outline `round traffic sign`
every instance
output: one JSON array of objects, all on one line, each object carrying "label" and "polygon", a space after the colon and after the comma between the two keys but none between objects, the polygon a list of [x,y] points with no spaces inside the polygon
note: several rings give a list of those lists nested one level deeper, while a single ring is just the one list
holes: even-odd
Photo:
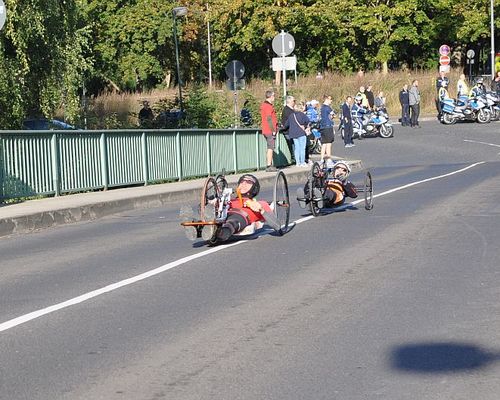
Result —
[{"label": "round traffic sign", "polygon": [[2,29],[5,23],[6,19],[6,8],[3,0],[0,0],[0,30]]},{"label": "round traffic sign", "polygon": [[446,55],[441,55],[439,59],[440,66],[441,65],[449,65],[450,63],[450,57]]},{"label": "round traffic sign", "polygon": [[469,49],[466,54],[468,59],[471,59],[475,57],[475,51],[473,49]]},{"label": "round traffic sign", "polygon": [[439,49],[439,54],[445,56],[449,55],[451,50],[449,46],[444,44],[445,45],[441,45]]},{"label": "round traffic sign", "polygon": [[236,60],[232,60],[226,65],[225,70],[226,74],[230,80],[231,79],[236,80],[241,78],[244,76],[245,70],[244,66],[241,61]]},{"label": "round traffic sign", "polygon": [[273,50],[277,55],[282,57],[290,55],[293,51],[295,47],[295,41],[292,35],[283,31],[277,35],[273,38],[272,45]]}]

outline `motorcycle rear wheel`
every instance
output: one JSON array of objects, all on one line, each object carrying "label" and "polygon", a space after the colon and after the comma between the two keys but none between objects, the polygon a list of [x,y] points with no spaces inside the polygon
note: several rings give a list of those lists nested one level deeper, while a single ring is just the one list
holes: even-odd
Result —
[{"label": "motorcycle rear wheel", "polygon": [[453,115],[452,114],[444,113],[442,117],[442,119],[443,123],[449,125],[454,124],[457,122],[457,118],[453,117]]}]

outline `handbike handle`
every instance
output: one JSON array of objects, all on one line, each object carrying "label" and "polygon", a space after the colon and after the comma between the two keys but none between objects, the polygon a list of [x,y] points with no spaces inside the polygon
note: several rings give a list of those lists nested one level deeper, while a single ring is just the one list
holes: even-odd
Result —
[{"label": "handbike handle", "polygon": [[183,222],[180,224],[183,226],[199,226],[212,225],[216,225],[221,223],[215,220],[211,220],[213,221],[201,221]]}]

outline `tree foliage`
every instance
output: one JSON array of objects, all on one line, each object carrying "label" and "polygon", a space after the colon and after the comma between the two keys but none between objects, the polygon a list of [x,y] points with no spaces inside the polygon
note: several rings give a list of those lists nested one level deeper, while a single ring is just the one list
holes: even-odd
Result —
[{"label": "tree foliage", "polygon": [[[312,73],[328,70],[346,72],[364,69],[410,67],[427,67],[437,65],[437,49],[443,42],[464,53],[468,47],[489,46],[489,0],[190,0],[105,0],[6,0],[7,22],[0,34],[0,123],[3,128],[20,126],[22,120],[28,116],[51,116],[61,108],[69,120],[76,120],[80,106],[83,84],[94,94],[107,87],[117,90],[141,91],[177,83],[174,32],[173,7],[188,6],[188,15],[176,18],[182,80],[191,83],[206,82],[208,74],[208,30],[210,26],[212,69],[215,79],[225,79],[224,66],[234,58],[245,64],[247,80],[253,77],[270,78],[273,74],[270,67],[274,53],[271,47],[272,38],[283,29],[295,37],[299,73]],[[500,28],[500,5],[497,0],[495,8],[497,33]]]},{"label": "tree foliage", "polygon": [[55,109],[63,107],[69,119],[76,117],[79,107],[79,96],[78,91],[83,82],[83,74],[92,68],[92,56],[88,46],[90,33],[81,14],[82,7],[73,0],[47,0],[43,2],[34,0],[9,0],[5,1],[8,17],[0,38],[0,123],[2,127],[20,127],[23,119],[27,116],[52,116]]}]

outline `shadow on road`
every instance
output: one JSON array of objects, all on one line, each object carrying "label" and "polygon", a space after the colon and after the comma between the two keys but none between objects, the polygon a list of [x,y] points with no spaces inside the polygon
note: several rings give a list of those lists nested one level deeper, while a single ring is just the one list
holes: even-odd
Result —
[{"label": "shadow on road", "polygon": [[491,351],[469,343],[447,342],[410,344],[397,347],[392,350],[390,363],[393,369],[409,372],[418,373],[452,373],[484,368],[495,362],[500,360],[500,353]]}]

